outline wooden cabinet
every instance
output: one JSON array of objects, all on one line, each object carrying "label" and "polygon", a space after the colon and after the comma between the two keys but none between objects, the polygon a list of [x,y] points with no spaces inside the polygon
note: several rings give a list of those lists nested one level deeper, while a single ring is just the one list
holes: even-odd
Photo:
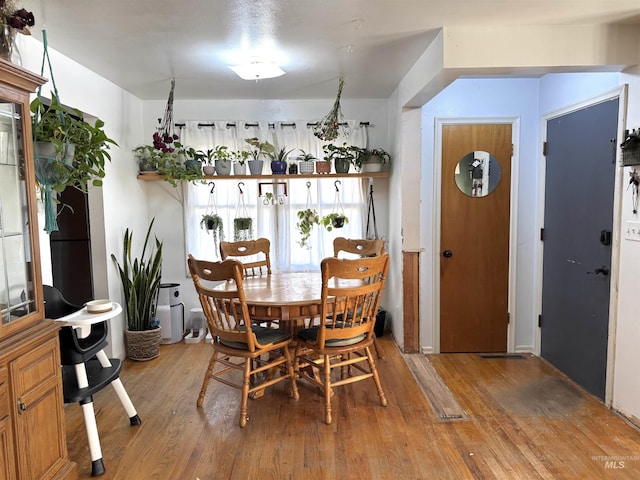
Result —
[{"label": "wooden cabinet", "polygon": [[36,207],[35,173],[29,109],[29,94],[46,80],[0,59],[0,343],[0,480],[69,479],[77,479],[77,466],[67,458],[58,331],[59,326],[44,318],[43,295],[40,268]]}]

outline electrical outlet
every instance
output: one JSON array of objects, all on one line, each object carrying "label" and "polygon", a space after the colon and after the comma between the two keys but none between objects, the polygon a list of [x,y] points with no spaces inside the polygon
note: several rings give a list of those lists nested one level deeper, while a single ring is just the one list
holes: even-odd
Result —
[{"label": "electrical outlet", "polygon": [[640,222],[629,221],[625,221],[623,229],[624,233],[624,238],[627,240],[636,241],[640,242]]}]

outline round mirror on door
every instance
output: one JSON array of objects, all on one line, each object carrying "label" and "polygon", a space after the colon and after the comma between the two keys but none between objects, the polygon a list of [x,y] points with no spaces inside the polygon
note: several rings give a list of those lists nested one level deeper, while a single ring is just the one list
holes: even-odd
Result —
[{"label": "round mirror on door", "polygon": [[484,151],[475,151],[469,153],[462,157],[456,166],[454,175],[456,184],[461,192],[471,197],[483,197],[489,195],[498,185],[501,175],[501,171],[500,166],[496,158],[489,153]]}]

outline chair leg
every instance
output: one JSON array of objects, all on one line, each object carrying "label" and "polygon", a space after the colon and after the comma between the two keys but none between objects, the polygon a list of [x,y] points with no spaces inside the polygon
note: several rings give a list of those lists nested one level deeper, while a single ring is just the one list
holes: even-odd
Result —
[{"label": "chair leg", "polygon": [[328,355],[324,355],[324,388],[325,410],[325,423],[329,426],[332,422],[331,394],[331,368],[330,359]]},{"label": "chair leg", "polygon": [[210,379],[213,374],[214,369],[216,361],[219,353],[215,350],[210,360],[209,365],[205,374],[202,387],[197,401],[197,406],[200,407],[202,406],[206,392]]},{"label": "chair leg", "polygon": [[377,338],[374,333],[373,342],[374,348],[378,359],[382,359],[383,357],[377,343]]},{"label": "chair leg", "polygon": [[291,395],[295,400],[299,400],[299,392],[298,392],[296,379],[294,367],[294,358],[292,358],[292,353],[286,345],[283,349],[284,354],[286,359],[286,363],[287,369],[289,375],[291,387]]},{"label": "chair leg", "polygon": [[374,382],[379,395],[382,406],[387,406],[387,399],[383,390],[381,384],[375,363],[369,347],[366,347],[365,351]]},{"label": "chair leg", "polygon": [[100,443],[95,416],[92,397],[89,397],[79,402],[82,409],[90,453],[90,457],[92,462],[92,476],[97,476],[101,475],[105,472]]},{"label": "chair leg", "polygon": [[[140,425],[141,421],[133,404],[120,379],[116,378],[111,384],[115,391],[129,418],[131,426]],[[102,350],[96,353],[96,357],[104,369],[112,366],[111,362],[105,352]]]},{"label": "chair leg", "polygon": [[245,362],[243,376],[242,393],[240,414],[240,418],[239,423],[241,428],[245,427],[247,422],[247,408],[249,393],[252,359],[246,357]]}]

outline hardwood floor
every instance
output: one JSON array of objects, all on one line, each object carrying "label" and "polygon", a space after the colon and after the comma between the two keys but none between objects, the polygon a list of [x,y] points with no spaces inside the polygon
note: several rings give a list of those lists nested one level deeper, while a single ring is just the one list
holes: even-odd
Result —
[{"label": "hardwood floor", "polygon": [[[126,361],[121,378],[144,423],[132,428],[112,388],[107,388],[93,397],[106,471],[101,479],[145,480],[266,479],[456,479],[640,479],[640,431],[562,377],[540,359],[526,355],[519,359],[484,358],[475,354],[430,355],[430,361],[468,416],[464,420],[444,421],[437,417],[406,365],[391,336],[385,336],[377,340],[384,358],[376,361],[389,404],[381,407],[373,382],[361,382],[335,389],[333,425],[324,425],[322,397],[306,383],[300,383],[300,401],[289,399],[284,381],[268,390],[262,398],[250,401],[247,428],[238,428],[239,391],[212,381],[202,409],[195,405],[212,347],[206,343],[162,345],[160,357],[147,363]],[[69,454],[78,465],[81,479],[92,478],[85,429],[79,405],[65,406]]]}]

